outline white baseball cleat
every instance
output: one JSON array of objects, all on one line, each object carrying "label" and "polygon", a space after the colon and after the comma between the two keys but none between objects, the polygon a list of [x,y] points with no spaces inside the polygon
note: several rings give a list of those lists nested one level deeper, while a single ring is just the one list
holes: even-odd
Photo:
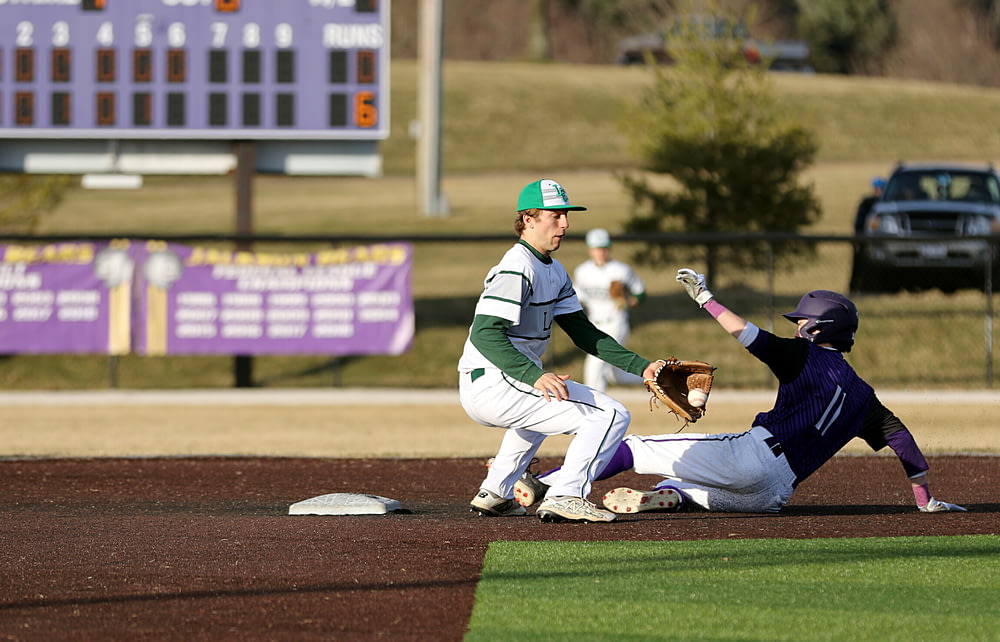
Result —
[{"label": "white baseball cleat", "polygon": [[480,489],[479,493],[474,497],[470,503],[470,510],[484,516],[496,517],[517,516],[522,516],[526,514],[526,509],[512,499],[505,499],[485,489]]},{"label": "white baseball cleat", "polygon": [[[538,479],[536,475],[531,471],[531,467],[537,464],[539,460],[534,458],[530,462],[529,467],[515,484],[514,489],[514,500],[519,504],[525,507],[530,507],[537,503],[543,499],[550,485],[548,485]],[[490,458],[486,464],[486,469],[490,468],[495,458]]]},{"label": "white baseball cleat", "polygon": [[613,513],[598,508],[588,501],[579,497],[563,497],[558,499],[547,498],[538,507],[536,514],[543,522],[610,522],[615,521],[616,517]]},{"label": "white baseball cleat", "polygon": [[516,502],[528,508],[543,499],[549,487],[548,485],[541,481],[529,470],[524,473],[521,478],[515,483],[514,490],[514,498]]},{"label": "white baseball cleat", "polygon": [[615,513],[626,514],[650,511],[677,511],[684,501],[679,492],[671,488],[665,488],[648,491],[633,490],[629,488],[621,487],[610,491],[604,495],[602,500],[605,507]]}]

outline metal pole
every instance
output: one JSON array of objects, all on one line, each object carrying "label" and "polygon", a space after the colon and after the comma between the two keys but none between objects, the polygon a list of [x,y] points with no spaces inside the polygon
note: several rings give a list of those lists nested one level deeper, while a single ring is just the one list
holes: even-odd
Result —
[{"label": "metal pole", "polygon": [[[252,186],[256,160],[256,150],[254,141],[237,141],[235,145],[236,167],[235,175],[236,209],[235,231],[237,235],[249,237],[253,232],[253,217]],[[234,360],[234,379],[236,388],[244,388],[253,387],[253,357],[249,355],[235,355]],[[244,240],[239,240],[235,243],[237,251],[252,250],[252,242]]]},{"label": "metal pole", "polygon": [[986,299],[986,306],[984,322],[985,372],[985,387],[988,389],[992,388],[993,376],[993,316],[994,312],[993,307],[993,284],[992,280],[994,259],[992,257],[987,261],[984,286],[984,292]]},{"label": "metal pole", "polygon": [[417,135],[417,157],[416,168],[420,206],[426,216],[446,216],[448,212],[447,199],[442,195],[440,187],[441,163],[440,156],[441,123],[443,0],[421,0],[420,6],[418,47],[419,69],[418,109],[419,129]]}]

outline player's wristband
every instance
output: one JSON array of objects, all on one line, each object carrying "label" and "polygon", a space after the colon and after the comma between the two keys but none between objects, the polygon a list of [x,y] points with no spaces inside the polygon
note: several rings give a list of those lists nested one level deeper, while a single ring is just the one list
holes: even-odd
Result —
[{"label": "player's wristband", "polygon": [[703,308],[716,319],[724,312],[728,309],[712,297],[703,306]]}]

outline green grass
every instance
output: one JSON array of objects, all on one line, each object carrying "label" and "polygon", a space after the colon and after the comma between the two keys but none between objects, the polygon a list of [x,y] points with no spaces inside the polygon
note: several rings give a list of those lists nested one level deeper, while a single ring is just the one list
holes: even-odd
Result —
[{"label": "green grass", "polygon": [[995,579],[1000,573],[1000,536],[954,536],[855,539],[662,541],[658,542],[493,542],[488,549],[466,640],[846,640],[996,640],[1000,625],[1000,588]]},{"label": "green grass", "polygon": [[[421,215],[414,176],[415,142],[408,136],[409,122],[416,117],[417,66],[413,61],[392,61],[391,135],[383,146],[384,178],[258,176],[254,183],[254,231],[264,234],[512,235],[513,202],[520,187],[544,174],[560,180],[590,211],[571,217],[571,235],[599,225],[617,233],[631,214],[616,174],[637,166],[618,125],[624,106],[635,100],[651,76],[648,69],[608,65],[448,62],[444,70],[442,189],[452,206],[447,218]],[[874,174],[886,174],[897,159],[944,159],[978,161],[1000,158],[1000,131],[995,126],[1000,90],[978,87],[821,75],[773,74],[774,90],[818,135],[819,161],[801,179],[814,187],[822,205],[822,217],[809,233],[848,235],[857,202]],[[417,309],[417,337],[412,351],[404,356],[332,360],[329,356],[256,358],[254,379],[265,386],[454,386],[455,367],[485,273],[509,245],[505,243],[421,243],[416,246],[413,286]],[[935,293],[862,300],[862,329],[852,361],[880,386],[981,388],[984,380],[984,300],[971,291],[951,297]],[[40,222],[41,234],[224,234],[234,232],[235,186],[231,177],[158,177],[137,191],[71,190],[63,203]],[[672,280],[672,269],[640,268],[650,292],[650,300],[636,311],[632,347],[650,357],[677,355],[711,360],[720,365],[719,386],[753,387],[770,384],[770,376],[693,307]],[[713,287],[735,309],[763,327],[785,323],[774,315],[793,305],[803,291],[819,288],[845,290],[849,276],[851,254],[846,244],[823,244],[816,259],[777,272],[773,308],[769,307],[765,274],[721,273]],[[11,389],[105,388],[110,382],[108,357],[19,355],[0,360],[0,386]],[[231,359],[220,357],[126,358],[118,360],[118,384],[125,388],[229,387],[233,383]],[[558,336],[552,358],[563,373],[582,375],[582,356]],[[556,255],[570,269],[586,258],[582,242],[572,241]],[[621,242],[615,249],[615,258],[628,259],[633,248]],[[993,323],[993,343],[1000,346],[1000,323]]]}]

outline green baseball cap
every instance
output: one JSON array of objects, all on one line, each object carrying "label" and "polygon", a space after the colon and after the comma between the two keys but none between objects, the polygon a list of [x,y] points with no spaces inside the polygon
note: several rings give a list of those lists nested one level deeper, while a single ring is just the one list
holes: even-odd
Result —
[{"label": "green baseball cap", "polygon": [[572,205],[564,188],[558,183],[549,179],[542,179],[529,184],[523,188],[518,199],[517,211],[532,209],[563,210],[586,211],[586,207]]}]

